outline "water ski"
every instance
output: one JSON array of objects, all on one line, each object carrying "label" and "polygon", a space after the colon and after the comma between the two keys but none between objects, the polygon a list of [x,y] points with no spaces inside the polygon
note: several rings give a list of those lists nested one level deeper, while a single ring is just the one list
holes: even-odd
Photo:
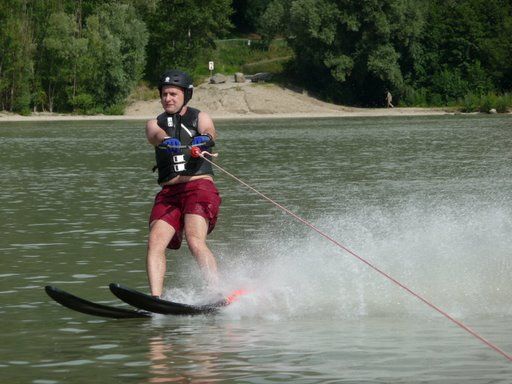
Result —
[{"label": "water ski", "polygon": [[193,305],[174,302],[165,300],[151,296],[141,292],[116,283],[111,283],[109,286],[113,294],[123,301],[137,308],[150,312],[168,315],[189,315],[214,314],[220,309],[230,304],[234,301],[241,295],[245,293],[244,291],[236,291],[227,297],[212,303],[200,305]]},{"label": "water ski", "polygon": [[48,285],[45,288],[46,293],[54,300],[60,304],[70,309],[86,314],[96,316],[119,319],[134,318],[147,318],[152,316],[151,313],[138,309],[127,309],[95,303],[79,297],[53,286]]}]

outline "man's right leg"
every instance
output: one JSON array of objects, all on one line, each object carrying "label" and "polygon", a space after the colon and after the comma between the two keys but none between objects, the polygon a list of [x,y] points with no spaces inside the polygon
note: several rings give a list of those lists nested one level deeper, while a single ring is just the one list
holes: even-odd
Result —
[{"label": "man's right leg", "polygon": [[150,225],[150,231],[148,241],[146,266],[151,295],[158,296],[162,296],[164,280],[166,269],[166,257],[165,253],[167,246],[175,234],[175,228],[163,220],[155,220]]}]

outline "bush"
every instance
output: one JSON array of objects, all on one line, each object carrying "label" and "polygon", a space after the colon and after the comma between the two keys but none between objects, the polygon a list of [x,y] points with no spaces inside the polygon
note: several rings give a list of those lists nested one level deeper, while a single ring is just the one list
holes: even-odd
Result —
[{"label": "bush", "polygon": [[15,112],[19,113],[21,115],[27,116],[31,114],[30,104],[31,98],[30,94],[27,89],[22,89],[20,93],[15,97],[12,110]]},{"label": "bush", "polygon": [[93,108],[95,103],[94,104],[94,99],[92,95],[85,93],[81,93],[71,99],[70,103],[73,108],[73,111],[78,113],[81,114],[91,114]]},{"label": "bush", "polygon": [[478,94],[483,94],[493,89],[492,81],[487,73],[478,60],[476,62],[468,66],[467,71],[467,77],[469,88],[474,92]]},{"label": "bush", "polygon": [[512,95],[508,93],[498,97],[496,104],[496,109],[498,113],[507,113],[511,108],[512,110]]},{"label": "bush", "polygon": [[482,96],[480,104],[480,109],[479,107],[480,112],[489,113],[491,109],[496,109],[498,100],[498,96],[492,93],[488,93],[487,95]]},{"label": "bush", "polygon": [[433,93],[429,95],[429,105],[431,106],[440,107],[445,105],[446,103],[446,102],[442,95],[437,93]]},{"label": "bush", "polygon": [[279,73],[283,72],[284,68],[284,64],[290,59],[288,58],[276,59],[264,61],[259,62],[246,64],[242,66],[242,72],[248,74],[253,74],[261,72]]},{"label": "bush", "polygon": [[123,115],[125,106],[124,105],[120,103],[121,104],[117,104],[107,107],[104,111],[104,113],[107,115]]},{"label": "bush", "polygon": [[[457,69],[450,69],[446,68],[434,75],[432,81],[432,90],[434,93],[431,100],[435,100],[435,105],[440,105],[462,98],[468,92],[469,88],[467,81],[463,79],[459,70]],[[439,95],[441,99],[439,103],[435,94]]]},{"label": "bush", "polygon": [[427,97],[427,91],[425,88],[415,89],[411,86],[406,86],[402,92],[402,96],[400,99],[400,106],[413,107],[411,106],[420,107],[424,107],[428,106]]},{"label": "bush", "polygon": [[478,96],[472,93],[466,95],[462,101],[460,101],[460,110],[465,113],[472,112],[478,112],[489,113],[491,109],[495,109],[499,113],[507,113],[512,107],[512,97],[509,93],[502,95],[498,95],[490,92],[484,95]]},{"label": "bush", "polygon": [[147,101],[157,99],[159,98],[158,90],[156,86],[151,86],[146,82],[140,82],[131,92],[127,99],[128,104],[132,103],[136,101]]},{"label": "bush", "polygon": [[465,96],[461,103],[462,103],[461,111],[465,113],[475,112],[479,111],[480,105],[480,97],[472,93],[470,93],[466,95]]},{"label": "bush", "polygon": [[29,116],[31,115],[31,111],[30,108],[26,107],[24,107],[16,111],[21,115],[24,116]]}]

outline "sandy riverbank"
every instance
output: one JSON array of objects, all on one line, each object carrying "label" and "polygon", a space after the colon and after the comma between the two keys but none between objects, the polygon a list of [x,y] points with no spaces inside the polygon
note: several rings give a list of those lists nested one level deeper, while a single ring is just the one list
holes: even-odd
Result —
[{"label": "sandy riverbank", "polygon": [[[204,111],[208,112],[214,120],[223,119],[295,118],[322,117],[388,116],[441,115],[455,113],[447,109],[433,108],[356,108],[326,103],[308,95],[304,92],[281,87],[274,84],[255,84],[248,81],[240,84],[231,81],[224,84],[203,84],[195,88],[190,105]],[[80,115],[41,113],[35,113],[30,116],[24,116],[0,112],[0,122],[5,121],[99,120],[145,120],[153,118],[162,112],[159,100],[139,101],[127,107],[124,115],[111,116],[103,115],[86,116]]]}]

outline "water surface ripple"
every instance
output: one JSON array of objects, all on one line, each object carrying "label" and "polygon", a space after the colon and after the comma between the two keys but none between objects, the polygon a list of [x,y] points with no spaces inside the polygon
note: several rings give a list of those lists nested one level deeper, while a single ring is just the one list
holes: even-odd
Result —
[{"label": "water surface ripple", "polygon": [[[158,186],[151,171],[155,157],[144,137],[143,122],[87,121],[0,123],[0,233],[0,305],[2,340],[0,347],[0,375],[2,382],[45,383],[243,382],[248,383],[509,383],[512,365],[501,356],[387,280],[217,170],[216,178],[223,200],[218,226],[209,241],[219,261],[225,289],[246,288],[252,292],[217,316],[185,318],[158,316],[149,320],[109,320],[83,315],[58,306],[44,294],[43,287],[49,283],[102,304],[119,305],[106,286],[114,280],[146,291],[145,256],[148,214]],[[512,354],[512,300],[512,118],[508,116],[466,116],[218,121],[217,163],[309,221]],[[169,255],[168,298],[192,303],[202,299],[203,289],[199,271],[185,248]]]}]

